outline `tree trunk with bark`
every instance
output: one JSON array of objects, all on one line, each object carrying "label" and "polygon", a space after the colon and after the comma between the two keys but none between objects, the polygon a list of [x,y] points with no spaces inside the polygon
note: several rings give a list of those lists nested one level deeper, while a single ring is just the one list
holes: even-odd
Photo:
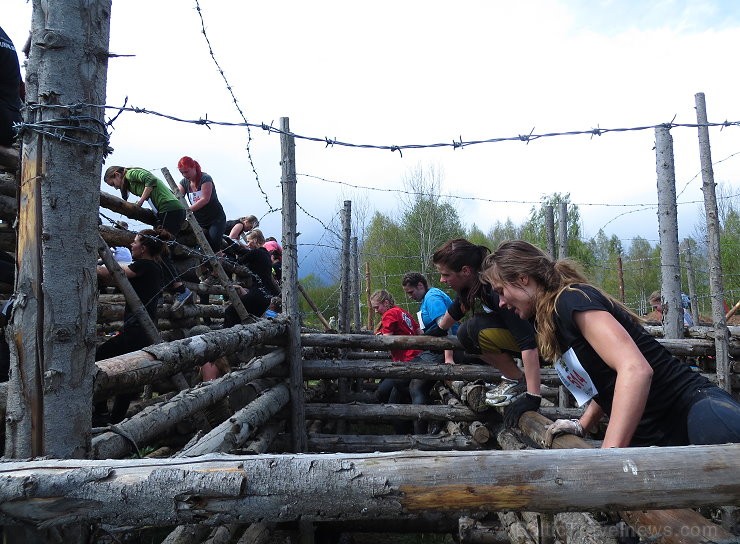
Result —
[{"label": "tree trunk with bark", "polygon": [[80,2],[34,0],[31,47],[27,72],[27,101],[26,122],[33,125],[23,129],[23,152],[19,220],[17,295],[10,326],[12,371],[8,402],[6,455],[11,457],[52,456],[63,458],[84,458],[89,450],[95,342],[97,219],[101,165],[109,143],[104,122],[105,97],[111,1],[103,0]]},{"label": "tree trunk with bark", "polygon": [[740,444],[653,448],[494,451],[482,452],[398,452],[385,454],[339,455],[302,454],[246,456],[210,455],[197,458],[87,461],[81,460],[9,462],[0,464],[0,522],[4,525],[26,522],[53,526],[73,521],[79,523],[96,522],[119,526],[162,526],[198,522],[218,515],[218,523],[304,520],[397,519],[432,511],[466,513],[504,510],[545,512],[684,508],[737,503],[740,499]]}]

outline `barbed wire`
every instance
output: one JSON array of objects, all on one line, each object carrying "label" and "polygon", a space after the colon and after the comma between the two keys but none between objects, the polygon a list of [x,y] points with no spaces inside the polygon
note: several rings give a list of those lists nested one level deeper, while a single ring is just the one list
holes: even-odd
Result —
[{"label": "barbed wire", "polygon": [[156,116],[176,122],[206,126],[245,127],[258,128],[270,134],[274,133],[293,137],[295,139],[321,143],[328,147],[336,146],[361,149],[399,151],[417,149],[452,148],[456,149],[473,145],[497,143],[511,141],[518,141],[526,143],[540,139],[561,137],[577,135],[602,135],[610,133],[636,132],[659,128],[698,128],[702,127],[711,128],[718,127],[722,128],[740,126],[740,121],[731,121],[699,123],[679,123],[671,122],[620,128],[597,128],[568,131],[559,131],[537,134],[532,131],[527,135],[521,135],[497,137],[476,140],[443,142],[420,144],[391,145],[385,144],[365,144],[300,134],[290,131],[286,131],[265,123],[220,121],[206,118],[188,119],[148,109],[144,107],[106,105],[82,103],[65,105],[43,106],[48,108],[52,107],[61,108],[96,107],[119,111]]},{"label": "barbed wire", "polygon": [[202,12],[198,0],[195,0],[196,10],[200,19],[202,33],[207,44],[210,55],[226,85],[226,87],[232,98],[234,104],[245,124],[248,134],[246,149],[250,165],[255,176],[257,185],[267,204],[269,211],[273,210],[267,194],[263,189],[261,185],[259,176],[256,169],[251,152],[251,144],[252,140],[251,129],[246,117],[242,110],[230,84],[214,53],[211,43],[205,28],[205,24]]}]

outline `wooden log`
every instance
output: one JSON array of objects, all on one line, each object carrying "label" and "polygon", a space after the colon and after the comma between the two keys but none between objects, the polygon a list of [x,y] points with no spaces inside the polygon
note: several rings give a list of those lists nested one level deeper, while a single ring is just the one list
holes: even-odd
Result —
[{"label": "wooden log", "polygon": [[460,544],[507,544],[511,542],[508,533],[502,529],[500,522],[494,522],[477,520],[470,517],[464,516],[459,519],[458,534],[458,539]]},{"label": "wooden log", "polygon": [[367,335],[361,334],[310,334],[303,333],[301,337],[301,345],[306,346],[345,348],[356,348],[376,350],[405,349],[437,350],[454,349],[461,349],[461,345],[455,336],[441,338],[426,336]]},{"label": "wooden log", "polygon": [[258,344],[268,343],[284,335],[286,328],[286,319],[276,318],[271,320],[261,320],[253,324],[241,325],[184,339],[152,346],[128,354],[97,362],[97,370],[95,380],[95,392],[99,394],[107,394],[116,390],[153,382],[195,365],[214,360],[223,355],[231,355]]},{"label": "wooden log", "polygon": [[195,542],[201,542],[209,533],[211,528],[205,525],[182,525],[175,528],[162,542],[162,544],[191,544]]},{"label": "wooden log", "polygon": [[236,413],[231,418],[214,429],[197,442],[179,453],[177,457],[196,457],[205,453],[218,452],[228,452],[242,445],[259,426],[265,423],[280,410],[289,404],[289,388],[283,383],[266,392],[252,403]]},{"label": "wooden log", "polygon": [[[561,541],[571,544],[588,544],[592,543],[607,544],[617,544],[615,536],[607,532],[593,517],[589,512],[578,512],[556,513],[553,520],[551,514],[546,514],[527,512],[523,512],[522,515],[525,521],[529,521],[528,526],[534,528],[529,531],[540,543],[553,542],[557,534]],[[512,429],[503,429],[497,436],[499,443],[503,449],[522,450],[527,448]]]},{"label": "wooden log", "polygon": [[300,283],[296,283],[299,292],[304,298],[314,312],[321,323],[324,327],[326,331],[331,330],[331,327],[328,321],[327,321],[318,307]]},{"label": "wooden log", "polygon": [[149,209],[127,201],[115,195],[102,191],[100,192],[100,206],[107,209],[126,216],[131,219],[153,226],[157,224],[157,218],[154,212]]},{"label": "wooden log", "polygon": [[[715,336],[715,331],[714,327],[708,326],[693,326],[685,329],[685,335],[687,338],[704,339],[709,339],[714,340]],[[663,330],[662,326],[647,325],[643,325],[646,331],[653,336],[659,338],[663,337]],[[728,326],[727,328],[730,335],[735,338],[740,337],[740,326]]]},{"label": "wooden log", "polygon": [[252,523],[245,531],[236,544],[267,544],[270,540],[273,525],[265,523]]},{"label": "wooden log", "polygon": [[588,544],[592,543],[607,544],[617,544],[619,541],[614,527],[603,527],[589,512],[572,512],[565,514],[555,514],[553,528],[559,541],[575,544]]},{"label": "wooden log", "polygon": [[52,526],[68,523],[71,515],[79,523],[93,522],[119,526],[163,526],[200,521],[217,515],[218,523],[297,520],[395,518],[426,511],[466,512],[503,510],[547,512],[683,508],[737,503],[740,499],[740,444],[653,448],[460,452],[403,452],[355,455],[349,454],[327,455],[318,454],[241,456],[211,455],[198,458],[161,460],[47,460],[0,463],[0,524],[28,523]]},{"label": "wooden log", "polygon": [[[443,338],[439,338],[424,336],[394,336],[390,335],[374,336],[355,334],[302,334],[302,345],[309,346],[379,350],[400,349],[431,349],[435,350],[454,349],[462,349],[456,337],[451,336]],[[671,340],[659,338],[658,342],[676,356],[698,356],[714,354],[714,342],[696,338],[680,339]],[[740,356],[740,342],[730,342],[730,354],[734,356]]]},{"label": "wooden log", "polygon": [[152,440],[168,431],[172,426],[218,402],[234,391],[260,376],[271,367],[280,364],[284,361],[284,350],[278,350],[270,354],[253,360],[243,370],[237,370],[210,382],[203,383],[200,387],[181,392],[169,401],[148,408],[117,425],[116,432],[109,432],[94,437],[92,441],[92,456],[97,459],[118,458],[128,454],[132,451],[134,442],[139,448],[149,444]]},{"label": "wooden log", "polygon": [[463,406],[458,407],[437,405],[391,404],[376,405],[372,404],[332,404],[310,403],[306,405],[306,418],[311,419],[372,420],[388,421],[401,419],[406,420],[427,419],[453,421],[476,421],[480,416],[468,408]]},{"label": "wooden log", "polygon": [[[285,421],[272,421],[260,428],[257,434],[246,446],[243,451],[247,454],[259,454],[267,452],[277,437],[285,428]],[[289,448],[287,448],[281,451],[288,451]]]},{"label": "wooden log", "polygon": [[[177,310],[173,311],[170,304],[165,304],[158,307],[157,312],[158,319],[185,319],[199,317],[204,317],[222,319],[224,315],[225,306],[218,304],[210,304],[206,305],[196,304],[186,304]],[[112,321],[121,321],[123,318],[125,305],[120,303],[110,303],[105,301],[98,304],[98,323],[106,323]]]},{"label": "wooden log", "polygon": [[[660,532],[662,539],[660,544],[686,544],[706,542],[701,536],[691,535],[682,535],[680,531],[674,533],[671,529],[664,532],[655,531],[655,527],[662,528],[667,519],[683,520],[684,525],[688,527],[697,526],[697,534],[716,534],[723,538],[732,538],[732,535],[717,525],[712,523],[701,516],[695,516],[691,509],[665,513],[656,509],[640,514],[632,514],[633,510],[629,504],[624,506],[630,511],[620,511],[620,515],[629,523],[638,534],[652,534]],[[545,436],[545,427],[552,422],[540,414],[533,412],[527,412],[520,418],[519,425],[520,429],[531,439],[538,444],[542,444]],[[566,434],[554,438],[552,447],[564,449],[579,449],[592,448],[587,442],[573,435]],[[632,465],[626,463],[625,470],[632,470]],[[656,452],[665,448],[650,448]],[[625,448],[624,451],[633,451],[633,448]],[[687,448],[696,448],[699,446],[687,446]],[[736,504],[732,502],[724,504]]]},{"label": "wooden log", "polygon": [[486,365],[459,365],[433,364],[413,362],[394,362],[387,359],[378,361],[370,360],[320,359],[320,360],[303,360],[303,369],[304,377],[313,379],[347,377],[352,378],[381,378],[390,377],[402,379],[428,379],[473,381],[477,380],[498,381],[501,375],[494,367]]},{"label": "wooden log", "polygon": [[[352,435],[322,434],[310,433],[308,437],[308,452],[337,453],[361,453],[388,452],[408,450],[431,451],[472,451],[481,449],[481,445],[473,440],[468,436],[459,435],[455,436],[445,435]],[[276,440],[270,450],[276,452],[282,452],[289,451],[290,447],[287,436],[283,435]]]},{"label": "wooden log", "polygon": [[536,544],[535,541],[529,533],[524,525],[518,517],[516,513],[512,512],[497,512],[497,515],[501,524],[508,535],[512,544]]},{"label": "wooden log", "polygon": [[473,439],[473,440],[479,444],[484,444],[488,442],[490,438],[490,432],[486,426],[479,421],[472,421],[468,427],[468,433]]},{"label": "wooden log", "polygon": [[485,403],[485,394],[487,390],[484,384],[478,383],[468,383],[464,381],[451,381],[449,385],[451,391],[457,395],[459,399],[475,412],[482,412],[490,409]]}]

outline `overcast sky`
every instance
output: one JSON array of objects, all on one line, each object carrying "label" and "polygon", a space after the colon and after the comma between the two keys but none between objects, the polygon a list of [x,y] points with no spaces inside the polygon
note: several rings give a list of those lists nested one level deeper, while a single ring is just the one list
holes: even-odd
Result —
[{"label": "overcast sky", "polygon": [[[709,121],[740,121],[740,81],[733,56],[740,42],[740,19],[735,1],[624,0],[446,1],[283,1],[261,2],[199,0],[206,31],[215,55],[249,122],[279,125],[279,117],[288,116],[294,133],[360,144],[391,145],[447,143],[596,128],[626,128],[670,122],[695,123],[694,94],[705,92]],[[454,150],[449,147],[398,152],[338,147],[298,140],[296,146],[299,205],[326,225],[335,220],[344,199],[393,214],[399,196],[393,192],[356,189],[315,178],[388,190],[403,188],[402,180],[417,164],[436,166],[444,172],[442,193],[485,200],[455,200],[464,222],[488,230],[497,220],[522,222],[542,195],[562,191],[581,207],[585,234],[592,237],[600,228],[625,240],[637,235],[657,241],[656,207],[622,216],[633,208],[603,204],[656,204],[654,129],[589,136],[549,137],[530,142],[485,143]],[[183,118],[241,122],[240,116],[208,50],[194,0],[127,0],[113,3],[110,51],[133,56],[110,59],[107,104],[127,104]],[[191,154],[214,179],[228,217],[269,212],[248,159],[246,129],[183,124],[134,113],[123,113],[115,123],[110,142],[116,150],[106,163],[157,169],[166,165],[175,175],[178,157]],[[696,128],[673,128],[677,180],[681,237],[693,234],[702,199]],[[279,136],[252,128],[251,154],[260,181],[273,207],[280,207]],[[20,50],[30,28],[31,4],[23,0],[4,0],[1,24]],[[714,162],[740,152],[740,127],[710,130]],[[715,165],[715,179],[740,193],[740,154]],[[323,226],[299,211],[300,242],[307,244],[318,242]],[[266,235],[280,236],[280,216],[273,212],[262,223]]]}]

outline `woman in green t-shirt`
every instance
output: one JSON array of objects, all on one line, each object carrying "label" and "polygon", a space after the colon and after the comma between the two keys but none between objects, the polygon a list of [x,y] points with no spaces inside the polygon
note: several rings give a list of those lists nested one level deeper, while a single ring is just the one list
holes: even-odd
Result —
[{"label": "woman in green t-shirt", "polygon": [[[145,169],[138,167],[109,166],[104,173],[104,182],[110,186],[120,190],[123,199],[127,200],[130,193],[139,197],[136,205],[141,206],[148,200],[156,216],[158,224],[174,237],[180,232],[186,217],[186,212],[184,206],[164,182]],[[175,299],[172,306],[173,311],[178,309],[192,298],[192,292],[180,281],[171,261],[167,258],[162,261],[168,278],[169,287],[175,292]]]}]

